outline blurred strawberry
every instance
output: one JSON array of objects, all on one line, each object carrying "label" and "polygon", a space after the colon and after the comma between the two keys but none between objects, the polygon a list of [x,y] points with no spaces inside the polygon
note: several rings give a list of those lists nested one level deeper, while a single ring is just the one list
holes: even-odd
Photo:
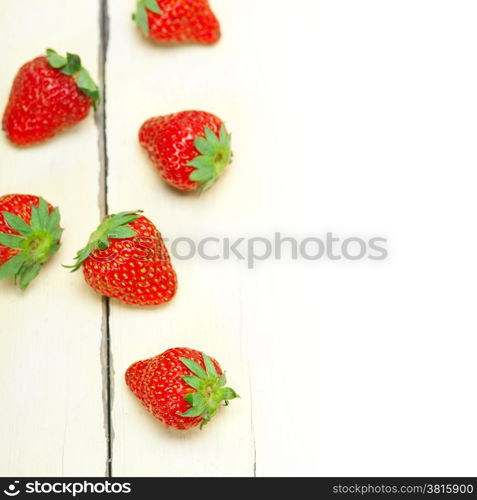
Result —
[{"label": "blurred strawberry", "polygon": [[8,103],[3,116],[3,128],[11,142],[19,146],[25,146],[42,142],[75,125],[84,119],[88,114],[92,106],[96,107],[99,101],[99,90],[86,69],[82,67],[79,56],[68,53],[66,57],[61,56],[49,48],[46,56],[41,56],[27,63],[21,67],[13,83]]},{"label": "blurred strawberry", "polygon": [[82,266],[85,280],[95,291],[105,296],[117,299],[127,304],[142,306],[155,306],[169,301],[174,297],[177,287],[177,279],[164,243],[160,234],[152,222],[138,212],[122,212],[106,217],[92,234],[86,246],[77,253],[75,265],[69,266],[74,272]]},{"label": "blurred strawberry", "polygon": [[230,163],[232,158],[231,143],[231,137],[221,119],[210,113],[202,111],[184,111],[178,113],[152,118],[146,121],[142,126],[139,133],[139,141],[143,148],[147,151],[152,162],[165,181],[178,189],[186,191],[203,191],[211,187],[223,173],[225,169]]},{"label": "blurred strawberry", "polygon": [[210,45],[216,43],[220,38],[220,24],[211,9],[207,0],[138,0],[136,11],[133,17],[139,27],[145,36],[156,42],[163,43],[194,43]]},{"label": "blurred strawberry", "polygon": [[54,208],[42,198],[30,195],[11,194],[0,197],[0,280],[13,277],[15,283],[19,283],[21,289],[26,289],[34,278],[38,277],[41,267],[59,250],[62,231],[60,227],[60,214],[58,208]]},{"label": "blurred strawberry", "polygon": [[169,427],[181,430],[186,430],[198,425],[202,427],[210,421],[222,404],[228,405],[228,401],[239,397],[233,389],[226,387],[226,377],[217,361],[198,351],[187,348],[172,348],[157,356],[144,361],[136,362],[128,368],[125,377],[127,385],[149,411],[161,422]]}]

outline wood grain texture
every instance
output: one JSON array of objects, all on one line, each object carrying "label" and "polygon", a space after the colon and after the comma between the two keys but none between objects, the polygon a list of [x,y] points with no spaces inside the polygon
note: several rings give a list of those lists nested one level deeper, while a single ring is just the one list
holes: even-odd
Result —
[{"label": "wood grain texture", "polygon": [[[387,237],[389,257],[385,262],[292,258],[287,242],[282,245],[283,258],[258,261],[252,269],[239,257],[215,260],[172,258],[179,277],[179,292],[171,304],[153,309],[126,307],[112,300],[108,319],[112,365],[112,474],[125,476],[475,476],[477,406],[475,401],[476,353],[475,278],[477,274],[475,220],[477,81],[475,61],[477,5],[474,0],[318,0],[231,0],[210,0],[222,24],[223,38],[217,46],[160,47],[144,40],[130,19],[135,0],[109,0],[106,88],[107,179],[102,178],[97,146],[98,132],[92,119],[42,146],[18,151],[0,137],[0,183],[3,191],[40,194],[63,209],[64,247],[25,295],[1,282],[0,423],[0,475],[104,475],[107,455],[102,392],[109,380],[99,353],[103,339],[101,300],[83,282],[81,275],[70,276],[58,264],[68,263],[96,225],[103,205],[103,180],[107,183],[109,211],[142,209],[170,242],[176,238],[242,238],[286,236],[326,240],[327,231],[341,239]],[[218,359],[241,398],[230,403],[204,431],[170,432],[150,416],[124,385],[124,372],[131,363],[157,354],[174,345],[200,349]],[[163,183],[136,141],[140,125],[151,116],[196,108],[221,115],[233,135],[234,163],[217,185],[201,197],[178,194]],[[4,46],[0,60],[0,107],[4,107],[11,81],[19,65],[48,47],[79,52],[92,73],[96,73],[100,36],[97,1],[45,0],[40,3],[1,2],[0,31]],[[246,241],[239,249],[246,256]]]},{"label": "wood grain texture", "polygon": [[[256,475],[437,475],[475,473],[471,451],[477,436],[470,422],[477,416],[476,403],[464,395],[473,393],[476,318],[470,300],[477,265],[468,252],[477,245],[473,228],[475,172],[475,101],[476,72],[473,66],[475,3],[442,1],[294,1],[211,1],[222,23],[224,37],[217,47],[159,47],[144,41],[125,15],[129,0],[111,1],[111,44],[108,62],[108,123],[111,209],[144,208],[167,237],[240,236],[272,236],[275,231],[298,238],[315,237],[325,239],[330,230],[338,239],[387,237],[390,256],[385,262],[289,259],[261,261],[253,272],[237,259],[223,262],[176,261],[180,290],[173,303],[156,311],[138,312],[113,304],[111,322],[116,379],[113,420],[115,429],[114,463],[118,474],[183,475],[252,473],[252,442],[255,438]],[[122,376],[128,364],[179,343],[206,350],[223,362],[244,400],[236,402],[204,433],[176,436],[159,428],[125,389]],[[138,146],[135,134],[146,117],[191,108],[207,109],[225,118],[233,135],[235,158],[228,174],[204,197],[181,196],[165,187]],[[458,227],[465,243],[464,259],[452,258],[452,238],[442,241],[441,227]],[[461,410],[438,403],[442,388],[458,397]],[[250,378],[250,394],[242,389],[246,377]]]},{"label": "wood grain texture", "polygon": [[[248,372],[242,337],[241,318],[240,271],[233,262],[217,264],[194,260],[183,261],[175,259],[174,264],[179,278],[179,292],[169,305],[146,310],[123,306],[114,301],[111,305],[111,327],[113,362],[115,370],[113,420],[114,433],[113,474],[118,475],[181,476],[253,475],[254,454]],[[221,234],[230,223],[231,214],[238,213],[240,193],[233,186],[237,182],[238,165],[205,197],[183,196],[166,187],[161,181],[143,153],[137,141],[137,133],[142,122],[150,116],[192,108],[206,109],[220,115],[236,129],[247,124],[240,101],[246,98],[247,90],[225,85],[222,67],[230,50],[236,51],[235,41],[228,39],[216,48],[198,47],[180,47],[162,50],[143,39],[130,20],[131,1],[121,0],[109,3],[110,17],[110,43],[107,62],[107,127],[109,170],[108,185],[110,212],[142,208],[167,239],[182,236],[197,238],[206,235]],[[132,362],[159,354],[168,348],[178,346],[193,347],[214,356],[227,371],[229,382],[242,397],[225,409],[202,431],[196,430],[185,433],[168,431],[148,414],[124,384],[124,372]],[[234,14],[233,2],[224,2],[219,13],[227,23]],[[195,78],[185,78],[184,72],[192,65]],[[212,68],[221,76],[210,79]]]},{"label": "wood grain texture", "polygon": [[[97,225],[99,217],[99,186],[98,133],[92,115],[78,126],[42,145],[21,149],[12,146],[2,133],[0,139],[0,176],[1,194],[22,193],[41,195],[61,209],[62,225],[65,229],[62,247],[56,256],[46,265],[37,279],[24,294],[8,282],[1,282],[0,308],[1,326],[0,393],[2,408],[0,419],[0,475],[5,476],[85,476],[104,475],[106,467],[106,447],[102,393],[102,369],[100,356],[102,317],[101,300],[84,284],[80,274],[72,275],[60,265],[70,263],[77,249],[83,245],[91,229]],[[0,30],[3,48],[0,60],[0,107],[3,112],[13,78],[21,65],[44,52],[47,47],[80,54],[84,63],[96,78],[99,45],[98,4],[97,0],[46,0],[41,2],[1,2]]]}]

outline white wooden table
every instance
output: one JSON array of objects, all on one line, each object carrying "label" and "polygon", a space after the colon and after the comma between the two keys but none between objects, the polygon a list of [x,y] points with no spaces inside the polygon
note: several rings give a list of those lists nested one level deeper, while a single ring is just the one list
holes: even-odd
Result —
[{"label": "white wooden table", "polygon": [[[212,0],[223,27],[223,40],[215,47],[160,48],[144,40],[131,23],[134,0],[49,0],[20,2],[0,0],[0,108],[5,106],[12,79],[20,65],[48,48],[76,52],[105,88],[105,108],[72,130],[39,147],[16,149],[0,136],[0,193],[22,192],[41,195],[61,208],[65,232],[60,252],[25,294],[8,283],[0,283],[0,476],[64,476],[437,475],[476,475],[474,452],[477,444],[475,283],[477,278],[476,239],[477,90],[477,7],[474,1],[428,0]],[[327,234],[388,238],[389,259],[379,262],[266,260],[250,271],[242,261],[174,260],[180,283],[178,296],[168,306],[144,310],[102,300],[84,284],[80,272],[72,276],[59,265],[69,263],[107,209],[111,212],[142,208],[169,240],[176,237],[272,237],[275,231],[300,238]],[[141,407],[123,383],[123,373],[132,362],[155,355],[172,346],[194,347],[215,356],[227,370],[230,385],[242,395],[202,431],[179,433],[166,430]],[[202,197],[178,195],[163,184],[137,144],[137,129],[147,117],[193,108],[209,110],[224,118],[233,134],[234,164],[215,188]]]}]

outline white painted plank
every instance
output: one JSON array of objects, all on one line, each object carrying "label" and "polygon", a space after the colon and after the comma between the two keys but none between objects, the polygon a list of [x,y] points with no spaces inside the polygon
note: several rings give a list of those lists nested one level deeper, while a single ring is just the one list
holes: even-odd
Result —
[{"label": "white painted plank", "polygon": [[[0,417],[0,475],[5,476],[81,476],[104,475],[106,468],[106,442],[103,424],[102,373],[100,356],[102,311],[101,299],[84,284],[80,273],[71,276],[61,265],[70,263],[77,249],[81,247],[99,218],[99,186],[98,133],[92,115],[80,125],[44,144],[25,149],[14,148],[0,133],[0,176],[1,194],[20,192],[41,195],[61,209],[64,232],[62,248],[27,291],[23,294],[10,283],[1,282],[0,315],[2,319],[0,363],[0,398],[2,402]],[[3,112],[14,75],[22,64],[42,53],[47,47],[79,53],[93,76],[97,74],[99,42],[98,1],[46,0],[40,2],[1,2],[0,30],[3,47],[1,58],[0,107]]]},{"label": "white painted plank", "polygon": [[[267,171],[263,179],[253,181],[277,217],[258,221],[266,234],[277,228],[290,235],[324,237],[329,230],[341,238],[386,236],[391,257],[385,262],[355,262],[335,261],[262,263],[258,272],[243,276],[243,330],[247,333],[252,366],[258,475],[387,476],[417,476],[476,475],[474,453],[477,443],[475,385],[477,371],[474,354],[476,350],[475,279],[477,273],[475,219],[477,79],[475,60],[477,5],[471,1],[300,1],[294,2],[276,1],[265,28],[269,1],[239,3],[246,13],[250,7],[259,21],[249,26],[241,48],[255,61],[249,71],[251,81],[258,75],[256,119],[249,125],[257,135],[269,130],[264,145],[240,161],[240,169]],[[281,187],[270,194],[266,178],[278,177]],[[234,22],[246,30],[240,12]],[[277,387],[270,389],[270,372]]]},{"label": "white painted plank", "polygon": [[[143,41],[129,21],[130,1],[111,1],[111,46],[108,63],[110,190],[111,210],[144,208],[166,236],[270,236],[275,230],[298,237],[323,236],[331,230],[340,238],[386,236],[391,257],[386,261],[263,262],[255,271],[245,269],[242,262],[175,261],[181,287],[175,301],[166,307],[144,311],[113,304],[111,321],[115,369],[114,464],[116,474],[151,475],[251,474],[253,445],[248,407],[252,403],[257,475],[475,475],[474,451],[477,444],[475,389],[476,317],[471,299],[477,268],[473,253],[477,240],[474,230],[477,98],[477,73],[474,66],[476,3],[469,0],[332,1],[282,0],[212,2],[222,22],[224,37],[219,46],[163,49]],[[202,348],[222,361],[243,399],[236,402],[202,433],[177,435],[164,431],[139,405],[124,386],[123,373],[129,364],[176,344]],[[229,173],[203,198],[177,195],[163,185],[137,145],[136,132],[145,117],[189,108],[204,108],[223,116],[234,134],[235,162]],[[250,377],[252,398],[243,383]]]},{"label": "white painted plank", "polygon": [[[117,475],[172,476],[232,476],[253,474],[253,439],[250,415],[251,405],[246,357],[242,347],[240,273],[234,262],[223,265],[174,260],[179,280],[179,293],[168,306],[144,310],[111,303],[111,322],[113,361],[115,369],[113,423],[114,428],[113,473]],[[162,50],[141,38],[130,19],[131,3],[127,0],[109,2],[111,21],[107,73],[107,121],[109,164],[109,197],[110,211],[142,208],[167,238],[182,236],[198,237],[211,234],[220,234],[231,224],[231,217],[240,212],[237,202],[242,195],[236,184],[240,182],[239,166],[206,196],[199,198],[182,196],[167,188],[160,180],[138,145],[137,132],[143,121],[151,116],[192,108],[206,109],[223,117],[234,132],[244,127],[249,109],[240,102],[248,96],[247,89],[229,85],[222,69],[231,50],[237,52],[237,40],[227,38],[217,47],[190,47]],[[124,372],[132,362],[152,356],[174,346],[186,346],[202,350],[217,358],[227,373],[230,384],[242,397],[223,410],[203,431],[195,430],[185,433],[168,431],[148,414],[123,383]],[[225,24],[233,24],[234,2],[226,1],[213,6]],[[216,72],[220,75],[211,79]]]}]

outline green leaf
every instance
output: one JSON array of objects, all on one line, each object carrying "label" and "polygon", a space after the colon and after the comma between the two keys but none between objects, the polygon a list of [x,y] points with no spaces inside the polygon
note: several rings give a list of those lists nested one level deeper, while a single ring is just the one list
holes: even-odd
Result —
[{"label": "green leaf", "polygon": [[21,271],[20,278],[20,289],[25,290],[31,282],[31,281],[37,277],[40,271],[41,265],[38,263],[27,267]]},{"label": "green leaf", "polygon": [[182,378],[186,384],[193,388],[197,390],[199,390],[203,389],[203,381],[199,378],[195,376],[183,376]]},{"label": "green leaf", "polygon": [[101,238],[98,242],[98,247],[102,250],[106,249],[110,246],[110,242],[108,237],[106,234],[105,236]]},{"label": "green leaf", "polygon": [[79,56],[75,54],[67,53],[67,63],[61,70],[61,72],[67,75],[73,75],[79,72],[81,68],[81,60]]},{"label": "green leaf", "polygon": [[50,252],[50,257],[54,255],[59,249],[61,245],[59,244],[55,244],[51,247]]},{"label": "green leaf", "polygon": [[228,387],[222,387],[227,382],[224,374],[218,376],[217,369],[212,359],[204,353],[201,353],[206,371],[206,373],[198,363],[190,359],[180,357],[180,361],[186,365],[189,369],[199,376],[183,376],[182,379],[197,392],[189,393],[184,397],[185,401],[191,405],[190,409],[181,415],[187,417],[196,417],[200,416],[202,419],[201,428],[213,418],[222,402],[227,407],[228,401],[239,397],[235,391]]},{"label": "green leaf", "polygon": [[143,210],[136,210],[134,211],[126,211],[120,212],[116,214],[110,215],[111,220],[112,219],[115,219],[119,217],[122,217],[128,215],[134,215],[138,217],[140,216],[137,214],[142,214],[143,212]]},{"label": "green leaf", "polygon": [[89,73],[85,68],[81,68],[78,73],[76,80],[79,89],[89,96],[93,101],[94,109],[97,109],[100,99],[100,93],[98,88],[96,84]]},{"label": "green leaf", "polygon": [[136,236],[136,232],[130,228],[126,226],[119,226],[109,231],[107,237],[111,239],[124,239],[131,238],[135,236]]},{"label": "green leaf", "polygon": [[96,247],[96,243],[95,242],[91,242],[86,245],[86,247],[77,252],[75,259],[76,261],[74,265],[70,266],[62,266],[66,268],[71,269],[71,273],[76,271],[81,267],[82,263],[86,260]]},{"label": "green leaf", "polygon": [[180,359],[180,361],[188,367],[194,374],[203,379],[207,378],[206,372],[203,369],[199,364],[192,360],[187,358],[181,358]]},{"label": "green leaf", "polygon": [[141,210],[136,211],[127,211],[116,214],[110,215],[105,218],[91,235],[85,248],[77,252],[74,265],[64,267],[69,268],[73,272],[79,269],[83,263],[95,249],[103,250],[109,247],[110,243],[109,238],[120,239],[131,238],[137,234],[125,225],[126,224],[140,217]]},{"label": "green leaf", "polygon": [[39,216],[41,227],[42,229],[46,229],[47,227],[49,212],[48,206],[45,200],[41,197],[40,196],[38,208]]},{"label": "green leaf", "polygon": [[192,166],[198,169],[214,169],[214,166],[213,161],[210,156],[198,156],[190,161],[189,161],[188,165]]},{"label": "green leaf", "polygon": [[7,234],[0,234],[0,244],[12,249],[19,249],[23,247],[23,243],[26,242],[24,238],[19,236]]},{"label": "green leaf", "polygon": [[219,139],[220,143],[224,146],[229,146],[229,142],[230,136],[227,131],[224,123],[222,123],[219,135]]},{"label": "green leaf", "polygon": [[138,219],[140,215],[133,214],[131,215],[125,215],[121,217],[116,216],[112,218],[110,228],[114,228],[128,224]]},{"label": "green leaf", "polygon": [[48,63],[54,68],[57,69],[64,67],[67,63],[67,59],[64,57],[60,55],[55,51],[51,49],[46,49]]},{"label": "green leaf", "polygon": [[212,144],[208,142],[205,138],[201,137],[196,137],[194,141],[194,144],[196,148],[201,154],[206,155],[213,155],[216,149]]},{"label": "green leaf", "polygon": [[30,225],[18,216],[4,212],[5,219],[10,226],[25,237],[14,235],[0,234],[0,243],[22,251],[5,263],[0,269],[0,280],[13,276],[15,283],[19,283],[22,290],[26,289],[32,280],[36,278],[40,271],[42,264],[46,263],[59,249],[59,243],[63,229],[59,227],[59,208],[52,210],[54,224],[50,228],[50,216],[47,202],[40,196],[37,207],[33,202],[30,206],[31,212]]},{"label": "green leaf", "polygon": [[30,224],[33,231],[48,230],[48,226],[49,212],[48,205],[44,199],[40,197],[38,207],[32,204],[31,207],[31,217]]},{"label": "green leaf", "polygon": [[162,14],[162,11],[159,6],[157,0],[144,0],[144,4],[146,8],[155,13]]},{"label": "green leaf", "polygon": [[202,421],[200,425],[200,430],[202,430],[204,426],[210,422],[210,418],[205,416],[204,416]]},{"label": "green leaf", "polygon": [[200,186],[198,190],[199,194],[200,194],[208,190],[209,188],[213,186],[217,179],[215,178],[217,177],[213,177],[211,180],[206,182]]},{"label": "green leaf", "polygon": [[204,353],[202,353],[203,358],[207,374],[210,377],[216,378],[218,375],[215,367],[213,363],[209,357]]},{"label": "green leaf", "polygon": [[87,91],[93,92],[98,90],[96,83],[94,81],[89,73],[85,68],[81,68],[78,73],[77,82],[78,86],[84,91],[89,90]]},{"label": "green leaf", "polygon": [[206,409],[206,405],[205,402],[201,405],[200,405],[193,407],[184,413],[181,414],[181,416],[186,417],[196,417],[200,416],[204,413]]},{"label": "green leaf", "polygon": [[52,232],[59,226],[60,222],[60,215],[59,208],[55,207],[51,212],[48,217],[48,220],[46,225],[46,229],[48,232]]},{"label": "green leaf", "polygon": [[196,148],[201,154],[187,164],[196,168],[189,176],[189,180],[199,183],[198,193],[200,193],[211,187],[223,172],[226,167],[230,162],[232,154],[230,148],[231,137],[228,133],[224,124],[222,122],[218,136],[212,131],[210,127],[205,127],[204,130],[205,137],[195,137],[194,144]]},{"label": "green leaf", "polygon": [[184,399],[193,407],[195,407],[200,406],[205,404],[205,399],[203,395],[197,392],[193,392],[195,393],[190,393],[185,396]]},{"label": "green leaf", "polygon": [[205,182],[213,178],[214,176],[214,171],[213,167],[208,167],[210,168],[204,168],[198,169],[192,172],[189,177],[191,181],[201,182]]},{"label": "green leaf", "polygon": [[226,401],[234,399],[239,397],[237,393],[232,389],[227,387],[220,389],[219,394],[220,401],[221,400],[226,400]]},{"label": "green leaf", "polygon": [[30,225],[33,231],[39,231],[42,229],[42,225],[40,219],[39,208],[32,204],[31,207],[31,212]]},{"label": "green leaf", "polygon": [[145,6],[143,2],[139,1],[137,5],[135,16],[135,21],[145,36],[149,36],[149,25],[147,12]]},{"label": "green leaf", "polygon": [[59,242],[63,233],[64,229],[60,227],[58,227],[50,233],[54,242]]},{"label": "green leaf", "polygon": [[222,123],[219,135],[219,139],[221,146],[227,150],[230,150],[231,144],[231,134],[229,134],[224,123]]},{"label": "green leaf", "polygon": [[78,88],[92,99],[94,108],[96,110],[100,100],[100,94],[99,89],[87,70],[82,67],[81,60],[79,56],[75,54],[68,53],[66,58],[57,54],[56,52],[51,49],[47,49],[47,58],[51,66],[57,69],[60,69],[62,73],[75,77]]},{"label": "green leaf", "polygon": [[126,211],[120,212],[116,214],[110,215],[110,219],[112,220],[116,220],[119,218],[121,218],[127,216],[133,216],[139,219],[140,215],[138,215],[143,213],[143,210],[136,210],[134,211]]},{"label": "green leaf", "polygon": [[21,218],[13,214],[6,212],[2,212],[3,216],[10,227],[24,236],[28,236],[32,234],[32,230],[30,226]]},{"label": "green leaf", "polygon": [[213,145],[214,145],[215,148],[219,146],[219,140],[218,138],[212,131],[209,127],[205,127],[205,133],[207,141]]},{"label": "green leaf", "polygon": [[0,268],[0,281],[16,275],[25,262],[26,256],[20,253],[16,255],[3,264]]}]

